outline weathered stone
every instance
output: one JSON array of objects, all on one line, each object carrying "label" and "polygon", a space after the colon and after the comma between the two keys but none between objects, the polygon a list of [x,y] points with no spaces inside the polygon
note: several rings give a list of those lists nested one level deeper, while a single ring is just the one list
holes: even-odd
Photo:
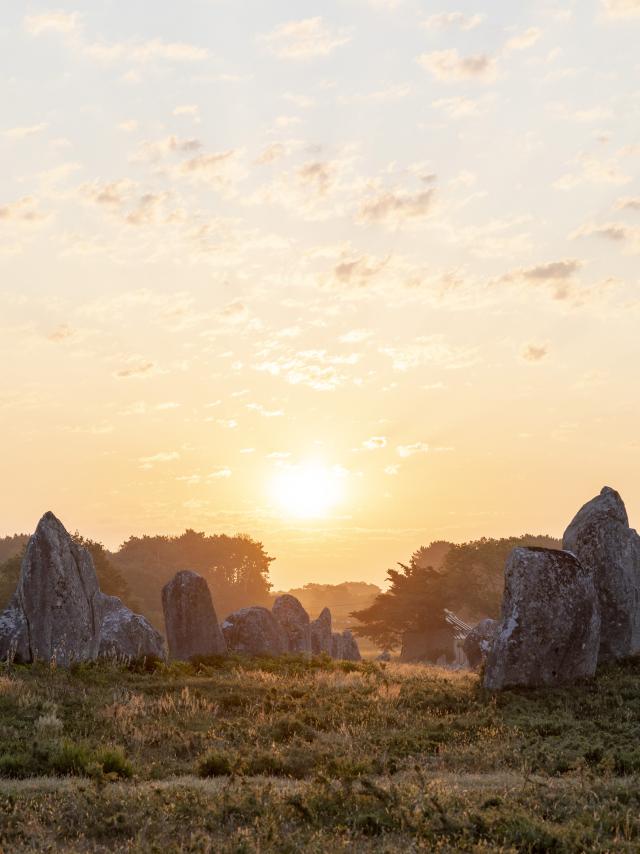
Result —
[{"label": "weathered stone", "polygon": [[186,570],[178,572],[175,576],[162,590],[162,600],[165,622],[169,655],[173,659],[188,660],[195,656],[225,655],[227,651],[225,640],[219,626],[208,585],[205,579],[196,572]]},{"label": "weathered stone", "polygon": [[498,621],[487,618],[475,625],[463,641],[463,650],[471,668],[475,668],[481,665],[486,659],[493,644],[498,627]]},{"label": "weathered stone", "polygon": [[362,660],[357,641],[349,629],[345,629],[342,634],[342,654],[341,656],[343,660],[358,661]]},{"label": "weathered stone", "polygon": [[101,594],[103,615],[99,651],[99,656],[128,660],[134,660],[144,658],[165,658],[164,638],[149,622],[144,616],[135,613],[125,606],[117,597]]},{"label": "weathered stone", "polygon": [[272,611],[273,616],[283,629],[288,645],[287,651],[291,653],[309,655],[312,649],[311,644],[311,632],[309,616],[297,598],[289,594],[285,594],[278,597],[273,604]]},{"label": "weathered stone", "polygon": [[222,631],[230,651],[251,655],[264,656],[276,656],[288,651],[288,642],[283,630],[270,611],[262,606],[253,606],[239,610],[227,616],[222,625]]},{"label": "weathered stone", "polygon": [[15,594],[7,607],[0,615],[0,661],[9,661],[19,663],[26,663],[31,660],[28,639],[26,619]]},{"label": "weathered stone", "polygon": [[640,537],[629,525],[625,506],[619,494],[609,487],[604,487],[600,494],[583,506],[571,522],[563,537],[563,548],[573,553],[585,567],[593,572],[600,605],[601,618],[599,661],[617,660],[640,651]]},{"label": "weathered stone", "polygon": [[324,653],[330,656],[332,648],[332,619],[330,610],[325,607],[317,618],[310,623],[311,633],[311,646],[313,655],[319,655]]},{"label": "weathered stone", "polygon": [[332,641],[331,654],[332,658],[339,660],[343,659],[343,638],[342,634],[337,632],[332,632]]},{"label": "weathered stone", "polygon": [[505,566],[505,586],[501,617],[494,643],[488,656],[484,683],[486,688],[494,690],[517,686],[553,686],[595,674],[599,642],[600,616],[593,573],[568,552],[538,548],[516,548],[511,553]]},{"label": "weathered stone", "polygon": [[99,588],[92,559],[88,551],[75,543],[62,524],[52,513],[48,512],[41,519],[34,534],[29,541],[22,564],[17,588],[9,606],[0,619],[0,657],[12,657],[18,662],[53,661],[62,666],[67,666],[73,662],[95,659],[98,653],[102,613]]}]

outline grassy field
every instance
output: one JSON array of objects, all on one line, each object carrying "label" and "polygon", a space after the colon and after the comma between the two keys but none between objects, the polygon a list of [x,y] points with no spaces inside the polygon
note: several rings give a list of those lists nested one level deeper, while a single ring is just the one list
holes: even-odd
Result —
[{"label": "grassy field", "polygon": [[640,661],[631,661],[602,671],[596,680],[570,689],[485,695],[476,676],[420,666],[284,659],[276,660],[225,659],[133,669],[103,663],[64,671],[41,666],[0,669],[0,851],[314,852],[485,851],[640,851]]}]

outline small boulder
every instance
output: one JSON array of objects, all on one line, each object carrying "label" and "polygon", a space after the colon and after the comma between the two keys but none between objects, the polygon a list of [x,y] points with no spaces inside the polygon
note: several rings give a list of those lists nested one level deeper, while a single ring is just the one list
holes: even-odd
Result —
[{"label": "small boulder", "polygon": [[596,669],[600,629],[600,615],[593,573],[568,552],[539,548],[516,548],[511,553],[505,566],[505,586],[501,617],[494,642],[487,660],[484,684],[488,690],[497,690],[518,686],[536,687],[557,685],[593,675]]},{"label": "small boulder", "polygon": [[162,600],[166,629],[169,655],[172,659],[188,660],[195,656],[210,656],[227,654],[226,643],[220,628],[206,580],[196,572],[186,570],[178,572],[172,580],[162,589]]},{"label": "small boulder", "polygon": [[311,633],[311,647],[313,655],[319,655],[324,653],[330,656],[332,649],[332,619],[330,610],[325,607],[317,618],[310,623]]},{"label": "small boulder", "polygon": [[341,657],[343,660],[360,661],[361,657],[358,644],[350,629],[345,629],[342,634],[342,653]]},{"label": "small boulder", "polygon": [[601,610],[599,661],[613,661],[640,652],[640,537],[629,525],[626,508],[619,494],[609,487],[604,487],[600,494],[583,506],[571,522],[563,537],[563,548],[573,553],[587,569],[593,572]]},{"label": "small boulder", "polygon": [[486,618],[474,626],[464,640],[463,645],[463,650],[467,658],[470,667],[475,669],[481,665],[486,659],[494,641],[498,626],[498,622],[492,619]]},{"label": "small boulder", "polygon": [[230,651],[244,654],[260,656],[278,656],[288,651],[288,642],[283,630],[270,611],[262,606],[252,606],[235,611],[226,618],[222,625],[222,631],[228,647]]},{"label": "small boulder", "polygon": [[102,611],[103,615],[99,651],[99,656],[128,660],[134,660],[144,658],[165,658],[164,639],[145,617],[134,613],[116,597],[102,594]]},{"label": "small boulder", "polygon": [[297,654],[310,655],[312,650],[310,621],[307,612],[297,598],[289,594],[285,594],[278,597],[275,601],[272,608],[272,614],[283,630],[288,644],[287,652]]},{"label": "small boulder", "polygon": [[17,663],[27,663],[38,660],[49,662],[54,661],[61,666],[67,666],[74,662],[93,660],[98,654],[102,614],[99,586],[90,552],[76,543],[53,513],[47,512],[41,519],[27,546],[16,591],[8,607],[0,617],[0,658],[12,657]]}]

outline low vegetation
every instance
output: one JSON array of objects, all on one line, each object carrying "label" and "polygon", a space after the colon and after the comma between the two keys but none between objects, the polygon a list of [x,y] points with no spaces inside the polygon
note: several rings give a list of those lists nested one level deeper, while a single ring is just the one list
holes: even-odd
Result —
[{"label": "low vegetation", "polygon": [[485,695],[476,676],[421,666],[285,659],[207,659],[193,664],[149,662],[129,667],[114,664],[82,665],[68,671],[42,666],[0,668],[0,850],[298,852],[431,850],[454,851],[638,851],[640,839],[640,660],[603,669],[595,680],[571,688]]}]

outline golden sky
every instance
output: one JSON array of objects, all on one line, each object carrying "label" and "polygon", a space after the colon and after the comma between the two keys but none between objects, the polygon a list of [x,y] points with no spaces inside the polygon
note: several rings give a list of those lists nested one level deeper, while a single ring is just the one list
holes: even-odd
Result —
[{"label": "golden sky", "polygon": [[0,21],[2,116],[0,127],[0,483],[0,534],[32,530],[41,513],[51,508],[67,525],[114,547],[130,534],[201,530],[254,535],[277,557],[271,576],[279,589],[310,581],[383,580],[386,568],[430,540],[562,531],[577,508],[607,483],[621,491],[633,520],[640,518],[638,407],[640,204],[640,0],[436,4],[411,0],[329,0],[319,3],[207,0],[112,3],[93,0],[74,4],[10,3]]}]

